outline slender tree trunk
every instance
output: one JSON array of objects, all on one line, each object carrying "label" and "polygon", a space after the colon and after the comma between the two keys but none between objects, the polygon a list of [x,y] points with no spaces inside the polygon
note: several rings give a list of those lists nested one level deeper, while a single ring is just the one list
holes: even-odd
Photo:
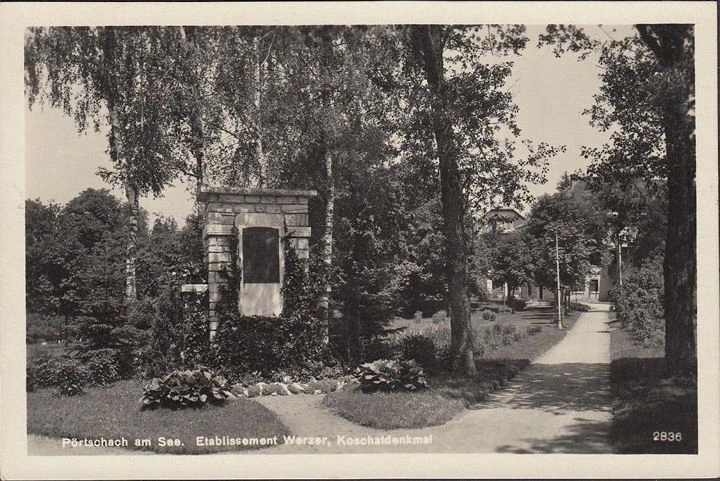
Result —
[{"label": "slender tree trunk", "polygon": [[464,200],[460,174],[457,161],[457,150],[454,138],[452,120],[448,112],[444,74],[442,35],[442,26],[415,26],[413,30],[413,37],[423,57],[425,74],[432,93],[432,124],[438,153],[441,188],[441,199],[445,233],[447,241],[446,262],[446,270],[448,282],[451,323],[451,349],[453,374],[466,376],[474,375],[475,371],[469,297],[467,265],[468,248],[464,223]]},{"label": "slender tree trunk", "polygon": [[136,279],[137,236],[138,227],[139,205],[138,193],[136,187],[129,183],[127,183],[125,188],[127,200],[130,207],[130,211],[128,219],[128,239],[126,249],[126,265],[125,272],[126,276],[125,289],[125,304],[129,305],[135,302],[137,298]]},{"label": "slender tree trunk", "polygon": [[330,151],[326,150],[324,157],[324,164],[327,183],[327,187],[325,211],[325,230],[323,236],[323,251],[322,256],[326,269],[326,275],[325,284],[322,290],[319,304],[322,317],[322,334],[323,342],[329,343],[329,326],[332,314],[330,307],[330,298],[332,293],[332,289],[329,278],[329,273],[332,267],[333,251],[334,209],[335,191],[333,173],[333,159]]},{"label": "slender tree trunk", "polygon": [[255,137],[254,141],[255,147],[255,156],[258,168],[258,187],[267,187],[267,166],[265,160],[263,147],[262,128],[261,96],[262,78],[262,64],[260,51],[259,39],[257,35],[253,37],[253,52],[254,56],[253,69],[253,79],[254,83],[253,102],[255,110]]},{"label": "slender tree trunk", "polygon": [[[322,92],[322,104],[325,117],[321,136],[323,145],[323,163],[326,185],[324,227],[322,250],[322,257],[325,268],[325,283],[321,291],[320,298],[318,303],[322,321],[321,335],[323,342],[329,343],[329,327],[332,317],[332,310],[330,306],[330,300],[332,293],[332,288],[329,275],[331,271],[333,256],[334,212],[335,189],[333,169],[333,156],[332,149],[333,135],[330,127],[332,120],[333,102],[331,97],[332,93],[329,85],[325,85]],[[332,39],[327,29],[322,33],[323,41],[323,49],[322,60],[323,68],[330,68],[333,64],[333,50]]]}]

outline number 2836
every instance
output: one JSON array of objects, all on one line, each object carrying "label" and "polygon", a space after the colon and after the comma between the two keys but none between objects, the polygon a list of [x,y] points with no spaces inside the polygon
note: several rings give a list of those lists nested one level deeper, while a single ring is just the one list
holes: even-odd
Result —
[{"label": "number 2836", "polygon": [[667,432],[663,431],[659,432],[657,431],[653,433],[653,441],[668,442],[678,442],[682,440],[682,432]]}]

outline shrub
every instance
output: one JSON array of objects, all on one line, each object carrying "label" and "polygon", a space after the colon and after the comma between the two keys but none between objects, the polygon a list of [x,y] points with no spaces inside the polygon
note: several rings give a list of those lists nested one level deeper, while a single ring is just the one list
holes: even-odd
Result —
[{"label": "shrub", "polygon": [[500,339],[503,345],[509,345],[520,339],[517,336],[518,332],[515,326],[507,325],[502,326]]},{"label": "shrub", "polygon": [[81,353],[78,358],[84,366],[87,374],[87,382],[91,385],[108,385],[120,379],[121,379],[120,367],[118,359],[118,350],[109,348],[105,348]]},{"label": "shrub", "polygon": [[222,319],[214,341],[217,346],[217,365],[229,375],[233,381],[244,373],[257,371],[265,378],[270,378],[277,371],[318,375],[323,366],[334,365],[334,359],[328,346],[322,343],[320,322],[313,317],[303,313],[297,312],[288,316],[275,317],[227,315]]},{"label": "shrub", "polygon": [[508,304],[511,309],[511,310],[518,311],[523,311],[525,308],[527,304],[527,300],[520,298],[514,298],[514,297],[509,300]]},{"label": "shrub", "polygon": [[654,346],[661,346],[664,338],[663,305],[664,282],[663,277],[662,257],[647,260],[639,267],[631,267],[626,270],[623,285],[623,289],[621,294],[619,285],[615,286],[611,292],[618,321],[625,327],[629,328],[636,343]]},{"label": "shrub", "polygon": [[407,360],[413,359],[421,366],[428,368],[434,367],[436,358],[436,351],[435,346],[432,340],[426,336],[418,334],[414,334],[404,337],[402,340],[402,346],[403,358]]},{"label": "shrub", "polygon": [[56,363],[54,375],[55,384],[58,388],[56,394],[63,396],[72,396],[84,393],[85,380],[87,376],[87,372],[83,370],[82,366],[79,361],[72,359],[67,359]]},{"label": "shrub", "polygon": [[419,389],[426,388],[427,384],[423,370],[417,363],[412,360],[379,360],[372,363],[362,364],[356,371],[356,377],[363,392],[388,391],[409,390],[413,391]]},{"label": "shrub", "polygon": [[452,369],[452,361],[450,345],[448,344],[437,350],[436,359],[436,368],[443,369],[448,371]]},{"label": "shrub", "polygon": [[157,299],[137,299],[129,309],[128,314],[128,323],[133,326],[139,329],[149,329],[152,325],[154,320],[157,316],[157,312],[156,307],[157,303]]},{"label": "shrub", "polygon": [[401,355],[401,349],[395,339],[391,338],[387,339],[375,338],[364,340],[363,345],[363,361],[370,362],[382,359],[395,359]]},{"label": "shrub", "polygon": [[537,334],[541,332],[542,331],[542,327],[538,325],[533,325],[528,327],[526,331],[527,335],[532,336]]},{"label": "shrub", "polygon": [[69,396],[79,394],[83,392],[83,388],[88,377],[88,373],[86,369],[77,359],[65,356],[56,358],[52,358],[47,356],[38,356],[28,367],[28,374],[32,381],[31,386],[27,386],[33,389],[36,387],[41,388],[54,387],[58,388],[57,393],[63,396]]},{"label": "shrub", "polygon": [[490,310],[486,309],[482,311],[482,318],[487,321],[494,321],[496,318],[496,313]]},{"label": "shrub", "polygon": [[174,371],[162,378],[155,378],[145,386],[142,399],[143,409],[151,409],[159,407],[174,409],[190,407],[198,408],[208,403],[221,404],[232,395],[226,379],[207,368],[200,368],[195,370]]}]

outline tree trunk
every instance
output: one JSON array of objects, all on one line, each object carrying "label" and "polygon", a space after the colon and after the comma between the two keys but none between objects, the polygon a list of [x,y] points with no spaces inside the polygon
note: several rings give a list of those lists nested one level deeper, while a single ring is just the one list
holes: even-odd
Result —
[{"label": "tree trunk", "polygon": [[663,124],[665,136],[668,185],[668,221],[664,265],[665,356],[668,373],[678,375],[696,375],[695,299],[696,293],[696,208],[695,185],[696,158],[695,145],[694,92],[694,33],[692,25],[638,25],[638,29],[644,41],[657,57],[669,87],[663,101]]},{"label": "tree trunk", "polygon": [[671,373],[679,375],[694,374],[696,369],[696,340],[694,327],[696,282],[696,217],[694,120],[689,117],[687,97],[678,97],[668,101],[665,107],[665,123],[666,151],[668,166],[668,224],[664,265],[664,300],[666,327],[665,340],[665,356],[668,369]]},{"label": "tree trunk", "polygon": [[331,318],[330,300],[332,289],[329,278],[329,274],[332,264],[333,253],[334,205],[335,192],[333,174],[333,161],[331,152],[327,149],[324,155],[324,164],[327,183],[327,187],[325,211],[325,229],[323,235],[323,252],[322,256],[326,269],[325,283],[321,293],[319,305],[322,318],[322,338],[325,343],[329,343],[329,326]]},{"label": "tree trunk", "polygon": [[468,248],[464,224],[464,199],[457,159],[457,148],[455,144],[452,119],[448,112],[448,104],[444,74],[442,35],[442,26],[415,26],[413,30],[413,38],[423,58],[425,75],[432,94],[432,122],[438,155],[441,186],[441,199],[445,233],[447,242],[446,261],[446,270],[448,282],[451,323],[451,353],[453,374],[470,377],[475,374],[468,282],[467,263]]},{"label": "tree trunk", "polygon": [[261,99],[262,65],[260,51],[259,39],[256,34],[253,38],[253,52],[254,56],[253,71],[254,90],[253,95],[253,101],[255,112],[255,158],[258,168],[258,187],[267,187],[267,167],[263,150],[262,127]]},{"label": "tree trunk", "polygon": [[125,188],[127,200],[130,208],[128,220],[128,239],[126,249],[126,261],[125,272],[126,276],[125,283],[125,304],[129,305],[135,302],[137,298],[136,279],[137,234],[138,228],[139,204],[137,189],[132,184],[127,183]]},{"label": "tree trunk", "polygon": [[[333,252],[334,210],[335,190],[333,168],[332,140],[333,136],[330,127],[332,120],[331,115],[333,107],[330,86],[325,84],[322,91],[322,104],[325,117],[321,134],[323,146],[323,165],[326,183],[325,202],[324,229],[322,247],[322,257],[325,268],[325,277],[318,304],[322,321],[321,334],[323,342],[329,343],[329,327],[332,316],[332,310],[330,306],[330,300],[332,292],[332,287],[330,281],[330,275],[332,264]],[[322,32],[323,44],[322,63],[324,68],[331,68],[333,53],[332,39],[327,29]]]}]

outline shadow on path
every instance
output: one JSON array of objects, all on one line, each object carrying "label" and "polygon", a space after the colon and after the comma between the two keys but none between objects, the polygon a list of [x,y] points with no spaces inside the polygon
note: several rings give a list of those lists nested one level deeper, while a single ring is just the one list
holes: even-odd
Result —
[{"label": "shadow on path", "polygon": [[559,414],[569,411],[592,411],[609,412],[611,407],[609,387],[609,368],[608,364],[563,363],[561,364],[538,364],[532,365],[518,375],[508,387],[481,405],[486,408],[502,407],[514,409],[534,409],[553,412]]},{"label": "shadow on path", "polygon": [[574,417],[572,423],[565,427],[563,433],[551,438],[524,438],[519,440],[523,446],[515,446],[507,444],[496,447],[496,452],[522,454],[541,453],[545,454],[554,453],[569,453],[596,454],[612,452],[608,445],[607,438],[609,430],[609,421],[592,419],[580,417]]}]

